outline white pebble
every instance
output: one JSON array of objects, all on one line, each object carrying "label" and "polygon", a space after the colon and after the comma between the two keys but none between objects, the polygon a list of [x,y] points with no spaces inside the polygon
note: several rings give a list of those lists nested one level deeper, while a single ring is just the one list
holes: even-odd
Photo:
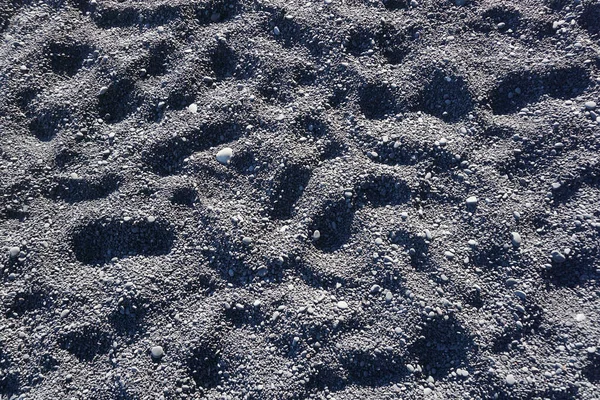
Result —
[{"label": "white pebble", "polygon": [[471,196],[466,199],[466,204],[469,206],[473,206],[477,204],[478,202],[478,198],[475,196]]},{"label": "white pebble", "polygon": [[158,359],[162,358],[165,354],[163,348],[160,346],[153,346],[151,349],[151,354],[152,358],[157,359]]},{"label": "white pebble", "polygon": [[341,309],[347,309],[348,307],[348,305],[346,301],[340,301],[337,303],[337,307]]},{"label": "white pebble", "polygon": [[218,162],[224,165],[230,164],[229,163],[233,155],[233,151],[231,148],[227,147],[221,150],[216,154],[216,158]]},{"label": "white pebble", "polygon": [[516,379],[513,374],[508,374],[505,379],[507,384],[511,386],[515,384],[516,383]]},{"label": "white pebble", "polygon": [[197,113],[198,109],[198,107],[196,103],[193,103],[188,106],[188,111],[192,113]]},{"label": "white pebble", "polygon": [[9,256],[12,258],[17,258],[20,253],[20,248],[18,247],[11,247],[9,250]]}]

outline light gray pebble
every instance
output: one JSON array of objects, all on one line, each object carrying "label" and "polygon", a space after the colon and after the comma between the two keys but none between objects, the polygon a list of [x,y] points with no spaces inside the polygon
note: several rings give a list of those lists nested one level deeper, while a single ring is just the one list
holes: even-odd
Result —
[{"label": "light gray pebble", "polygon": [[592,101],[587,101],[585,104],[585,108],[588,110],[595,110],[597,106],[596,102]]},{"label": "light gray pebble", "polygon": [[505,379],[506,383],[510,386],[512,386],[516,383],[516,379],[513,374],[508,374]]},{"label": "light gray pebble", "polygon": [[151,354],[152,358],[157,359],[161,359],[165,354],[163,348],[160,346],[153,346],[151,349]]},{"label": "light gray pebble", "polygon": [[20,248],[15,246],[16,247],[11,247],[9,250],[9,254],[10,258],[17,258],[20,253]]},{"label": "light gray pebble", "polygon": [[561,252],[557,250],[553,250],[551,253],[552,262],[553,261],[557,263],[562,263],[566,261],[566,257]]},{"label": "light gray pebble", "polygon": [[521,235],[519,233],[515,232],[511,232],[510,235],[513,246],[518,247],[521,245],[522,241]]}]

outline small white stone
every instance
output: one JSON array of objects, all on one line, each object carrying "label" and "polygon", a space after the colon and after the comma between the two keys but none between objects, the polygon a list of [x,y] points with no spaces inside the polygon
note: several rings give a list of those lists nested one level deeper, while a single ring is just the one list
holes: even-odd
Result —
[{"label": "small white stone", "polygon": [[520,234],[516,232],[511,232],[510,235],[513,246],[517,247],[521,245],[522,239]]},{"label": "small white stone", "polygon": [[577,320],[575,321],[581,322],[585,320],[586,318],[586,316],[584,314],[580,313],[578,314],[577,314],[575,318]]},{"label": "small white stone", "polygon": [[163,348],[160,346],[153,346],[151,349],[151,354],[152,358],[157,359],[158,359],[162,358],[165,354]]},{"label": "small white stone", "polygon": [[346,301],[340,301],[337,303],[337,307],[340,309],[347,309],[348,307],[348,305]]},{"label": "small white stone", "polygon": [[476,196],[471,196],[466,199],[466,204],[469,206],[473,206],[477,204],[478,202],[478,200]]},{"label": "small white stone", "polygon": [[188,106],[188,111],[192,113],[197,113],[198,109],[198,107],[196,103],[193,103]]},{"label": "small white stone", "polygon": [[9,254],[10,258],[17,258],[20,253],[20,248],[18,247],[11,247],[9,250]]},{"label": "small white stone", "polygon": [[98,93],[99,96],[105,94],[107,92],[108,88],[109,87],[104,86],[102,87],[101,87]]},{"label": "small white stone", "polygon": [[216,154],[216,158],[218,162],[224,165],[228,165],[233,155],[233,151],[231,148],[227,147],[221,150]]},{"label": "small white stone", "polygon": [[321,236],[321,235],[319,230],[315,230],[313,233],[313,240],[318,240]]},{"label": "small white stone", "polygon": [[505,379],[507,384],[511,386],[512,386],[516,383],[516,379],[513,374],[508,374]]}]

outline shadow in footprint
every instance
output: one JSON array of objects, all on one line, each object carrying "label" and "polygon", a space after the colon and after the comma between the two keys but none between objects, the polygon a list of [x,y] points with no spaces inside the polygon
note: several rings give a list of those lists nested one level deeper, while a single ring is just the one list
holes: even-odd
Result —
[{"label": "shadow in footprint", "polygon": [[64,124],[66,119],[70,118],[70,111],[61,107],[51,107],[38,111],[29,123],[29,130],[35,137],[41,141],[49,141],[53,139]]},{"label": "shadow in footprint", "polygon": [[395,114],[398,110],[397,100],[395,95],[388,86],[383,84],[366,83],[359,88],[358,97],[359,95],[359,106],[365,117],[369,119],[382,119],[387,116]]},{"label": "shadow in footprint", "polygon": [[111,347],[112,339],[110,334],[96,327],[90,325],[86,325],[79,329],[66,333],[59,340],[59,345],[62,349],[67,351],[75,356],[81,361],[91,361],[97,356],[107,354]]},{"label": "shadow in footprint", "polygon": [[88,200],[92,200],[102,198],[107,196],[118,189],[120,180],[118,176],[113,174],[106,174],[101,177],[87,178],[72,178],[60,177],[55,181],[54,186],[49,189],[48,197],[55,199],[59,199],[69,203],[75,203]]},{"label": "shadow in footprint", "polygon": [[226,365],[221,356],[221,352],[215,346],[208,344],[203,344],[193,348],[186,362],[189,375],[193,380],[198,388],[209,389],[216,387],[222,382],[224,369]]},{"label": "shadow in footprint", "polygon": [[198,129],[195,129],[181,136],[173,137],[164,141],[158,142],[151,146],[149,150],[145,151],[142,155],[143,160],[156,174],[164,176],[176,173],[183,168],[185,159],[196,152],[207,150],[211,147],[237,139],[242,135],[242,130],[239,124],[231,122],[220,122],[218,123],[208,124]]},{"label": "shadow in footprint", "polygon": [[343,199],[335,202],[329,201],[325,204],[320,213],[314,217],[314,221],[309,230],[310,235],[316,230],[320,232],[320,237],[314,241],[314,246],[324,252],[333,252],[338,249],[350,239],[352,223],[354,216],[354,212],[350,209],[348,204]]},{"label": "shadow in footprint", "polygon": [[356,194],[357,206],[384,207],[388,205],[397,205],[406,203],[410,200],[411,194],[411,190],[405,182],[389,175],[383,175],[379,176],[371,176],[364,182],[360,184],[356,190]]},{"label": "shadow in footprint", "polygon": [[287,166],[276,175],[270,197],[270,214],[273,219],[287,219],[291,217],[296,203],[301,196],[311,177],[311,169],[306,166],[298,164],[292,164]]},{"label": "shadow in footprint", "polygon": [[109,85],[107,91],[98,97],[97,111],[99,116],[108,122],[115,123],[122,121],[135,111],[139,103],[139,99],[136,93],[134,81],[128,78],[123,78]]},{"label": "shadow in footprint", "polygon": [[388,385],[392,382],[399,382],[408,373],[402,356],[391,350],[381,349],[355,350],[342,355],[341,359],[341,363],[347,371],[348,377],[351,382],[357,385],[375,387]]},{"label": "shadow in footprint", "polygon": [[459,366],[468,364],[469,358],[469,354],[476,351],[471,337],[468,333],[452,315],[447,320],[443,318],[435,318],[424,322],[417,340],[410,344],[408,350],[408,354],[418,360],[419,364],[424,366],[426,373],[437,379],[442,379],[448,376],[450,372]]},{"label": "shadow in footprint", "polygon": [[10,399],[16,398],[16,396],[20,391],[20,376],[19,369],[13,367],[12,357],[3,349],[7,346],[3,343],[0,343],[0,395],[5,396]]},{"label": "shadow in footprint", "polygon": [[135,255],[155,256],[169,253],[173,244],[175,237],[174,229],[165,221],[130,220],[126,221],[115,219],[105,218],[96,220],[76,229],[72,237],[72,246],[77,260],[86,264],[104,264],[114,257],[125,257]]},{"label": "shadow in footprint", "polygon": [[417,109],[433,116],[451,121],[456,121],[466,116],[473,108],[473,102],[472,97],[465,80],[462,76],[458,76],[440,70],[436,70],[429,81],[425,86],[419,97]]},{"label": "shadow in footprint", "polygon": [[543,72],[529,71],[519,71],[508,74],[493,88],[490,94],[490,103],[492,110],[495,114],[508,114],[516,112],[527,105],[536,102],[545,94],[553,98],[566,99],[575,97],[583,92],[591,84],[588,71],[581,67],[562,67]]},{"label": "shadow in footprint", "polygon": [[92,53],[93,49],[91,46],[85,44],[52,42],[45,47],[45,52],[49,60],[51,70],[58,75],[74,76],[82,67],[85,59]]}]

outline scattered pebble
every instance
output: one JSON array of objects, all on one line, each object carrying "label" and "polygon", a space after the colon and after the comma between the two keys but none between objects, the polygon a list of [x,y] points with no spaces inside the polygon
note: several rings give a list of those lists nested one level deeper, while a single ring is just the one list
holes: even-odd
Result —
[{"label": "scattered pebble", "polygon": [[595,110],[597,106],[596,102],[592,101],[589,101],[585,102],[585,108],[588,110]]},{"label": "scattered pebble", "polygon": [[162,358],[165,354],[163,348],[160,346],[153,346],[151,349],[151,354],[152,358],[157,360]]},{"label": "scattered pebble", "polygon": [[106,86],[102,86],[104,87],[101,87],[98,93],[99,97],[100,96],[104,94],[108,91],[108,87]]},{"label": "scattered pebble", "polygon": [[188,111],[192,113],[197,113],[198,109],[198,107],[196,103],[193,103],[188,106]]},{"label": "scattered pebble", "polygon": [[9,250],[9,254],[10,258],[17,258],[21,251],[19,247],[11,247]]},{"label": "scattered pebble", "polygon": [[553,250],[551,253],[551,257],[553,262],[560,263],[562,263],[566,261],[566,258],[564,254],[557,250]]},{"label": "scattered pebble", "polygon": [[522,241],[521,235],[519,233],[515,232],[511,232],[510,235],[513,246],[518,247],[521,245]]},{"label": "scattered pebble", "polygon": [[337,303],[337,307],[340,309],[347,309],[348,307],[348,305],[346,301],[340,301]]},{"label": "scattered pebble", "polygon": [[475,196],[471,196],[467,198],[466,201],[467,206],[473,206],[477,205],[478,202],[478,198]]},{"label": "scattered pebble", "polygon": [[320,231],[318,230],[316,230],[314,231],[312,236],[315,241],[319,239],[321,236]]},{"label": "scattered pebble", "polygon": [[216,154],[216,158],[218,162],[224,165],[228,165],[233,155],[233,151],[231,148],[227,147],[222,149]]},{"label": "scattered pebble", "polygon": [[577,313],[575,317],[576,321],[581,322],[585,320],[586,318],[587,317],[583,314],[581,313]]},{"label": "scattered pebble", "polygon": [[516,383],[516,379],[513,374],[508,374],[505,379],[507,384],[510,386],[512,386]]}]

